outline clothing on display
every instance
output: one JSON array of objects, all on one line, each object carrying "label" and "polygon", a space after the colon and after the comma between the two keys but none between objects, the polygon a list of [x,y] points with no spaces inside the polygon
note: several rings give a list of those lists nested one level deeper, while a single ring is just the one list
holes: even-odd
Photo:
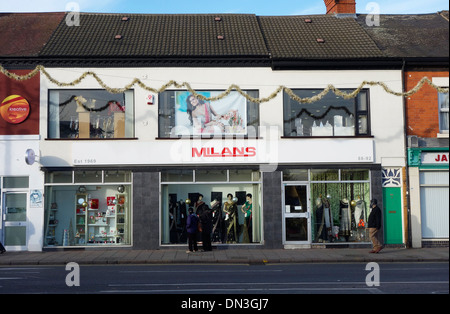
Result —
[{"label": "clothing on display", "polygon": [[237,243],[238,239],[239,225],[237,224],[238,220],[238,214],[237,205],[232,200],[228,199],[224,204],[224,206],[223,210],[226,216],[225,215],[226,235],[226,242],[229,243]]},{"label": "clothing on display", "polygon": [[[317,243],[360,242],[369,242],[367,226],[367,219],[368,215],[366,201],[370,196],[370,184],[364,182],[352,183],[345,172],[340,175],[348,182],[333,183],[315,183],[311,184],[311,190],[312,225],[312,242]],[[338,177],[332,177],[332,172],[327,172],[328,180],[334,180]],[[318,174],[315,179],[321,179]],[[322,173],[322,178],[326,175]],[[357,177],[358,180],[363,177]]]},{"label": "clothing on display", "polygon": [[183,244],[187,242],[188,238],[188,232],[186,229],[186,224],[188,215],[186,208],[189,207],[198,218],[200,226],[195,235],[196,241],[202,245],[204,250],[210,250],[212,244],[253,243],[254,234],[253,227],[253,203],[247,192],[235,192],[245,196],[247,194],[247,201],[238,206],[239,202],[244,202],[232,194],[228,194],[226,199],[222,204],[222,192],[215,191],[211,193],[211,198],[216,197],[212,202],[206,203],[203,195],[199,193],[186,193],[188,197],[185,202],[181,200],[174,202],[179,196],[179,194],[169,193],[168,209],[166,211],[166,224],[168,232],[165,233],[167,244]]},{"label": "clothing on display", "polygon": [[349,239],[351,230],[352,222],[351,208],[349,200],[345,198],[340,201],[340,235],[344,237],[347,242]]}]

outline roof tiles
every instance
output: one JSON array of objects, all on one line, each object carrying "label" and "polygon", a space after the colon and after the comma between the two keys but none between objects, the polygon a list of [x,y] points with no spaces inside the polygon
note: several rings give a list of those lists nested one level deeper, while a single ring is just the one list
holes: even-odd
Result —
[{"label": "roof tiles", "polygon": [[[45,56],[113,56],[172,57],[176,56],[199,57],[228,56],[269,56],[255,15],[220,15],[220,21],[215,20],[216,15],[157,15],[135,14],[128,15],[120,14],[81,14],[80,19],[80,26],[67,27],[63,22],[40,55]],[[121,20],[124,16],[129,17],[127,21]],[[116,39],[116,35],[121,35],[121,39]],[[220,40],[218,36],[224,36]]]}]

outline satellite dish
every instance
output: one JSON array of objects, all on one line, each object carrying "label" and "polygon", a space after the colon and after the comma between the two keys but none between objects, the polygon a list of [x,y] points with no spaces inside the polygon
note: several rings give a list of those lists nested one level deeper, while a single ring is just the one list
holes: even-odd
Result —
[{"label": "satellite dish", "polygon": [[36,156],[37,157],[33,149],[27,149],[26,151],[25,158],[25,162],[29,165],[33,165],[36,160]]}]

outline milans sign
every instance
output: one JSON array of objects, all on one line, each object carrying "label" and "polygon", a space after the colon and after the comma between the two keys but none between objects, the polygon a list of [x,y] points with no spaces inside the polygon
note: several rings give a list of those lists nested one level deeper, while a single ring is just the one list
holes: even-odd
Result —
[{"label": "milans sign", "polygon": [[223,158],[228,157],[235,157],[233,158],[242,157],[256,157],[257,152],[257,148],[252,146],[243,146],[239,147],[223,147],[219,148],[215,147],[202,147],[200,148],[196,147],[192,147],[192,151],[191,158],[212,158],[219,157]]}]

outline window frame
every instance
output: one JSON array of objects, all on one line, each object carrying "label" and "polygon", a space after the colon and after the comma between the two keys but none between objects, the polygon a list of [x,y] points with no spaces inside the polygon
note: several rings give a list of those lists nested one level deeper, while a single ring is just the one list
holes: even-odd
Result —
[{"label": "window frame", "polygon": [[[449,112],[449,108],[442,108],[442,104],[446,96],[448,100],[449,94],[447,93],[439,93],[438,91],[438,105],[439,123],[439,133],[442,134],[449,134],[449,129],[442,129],[443,122],[442,119],[442,115],[446,113],[447,115],[448,116],[449,116]],[[449,120],[449,117],[446,118]]]},{"label": "window frame", "polygon": [[[163,95],[165,93],[188,92],[190,91],[175,89],[168,89],[158,94],[158,139],[164,140],[171,139],[182,139],[180,138],[192,139],[227,138],[258,138],[259,136],[260,117],[261,113],[259,104],[250,101],[246,99],[247,119],[247,134],[217,134],[211,133],[199,135],[195,135],[191,134],[187,135],[180,134],[178,135],[164,134],[164,127],[176,127],[176,125],[169,126],[169,123],[165,123],[161,121],[161,116],[174,115],[176,110],[175,105],[169,109],[165,108],[169,105],[162,103]],[[255,95],[250,95],[251,97],[258,98],[260,91],[257,89],[243,89],[242,91],[246,93],[252,92]],[[225,92],[225,90],[215,89],[200,89],[195,91],[199,93],[206,92]],[[252,119],[248,113],[251,110],[257,110],[256,118]],[[170,109],[170,113],[163,112]],[[250,104],[254,106],[252,109],[250,109]],[[253,125],[248,123],[254,121]],[[237,90],[232,92],[238,92]]]},{"label": "window frame", "polygon": [[[354,112],[352,113],[354,116],[354,127],[355,131],[353,135],[334,135],[334,127],[333,130],[333,135],[325,136],[302,136],[286,134],[286,127],[289,123],[286,116],[286,101],[294,101],[290,97],[286,92],[283,95],[283,134],[282,138],[335,138],[346,137],[344,138],[353,137],[372,137],[371,123],[370,104],[370,88],[365,88],[360,91],[365,93],[366,103],[366,109],[364,110],[359,109],[361,93],[359,93],[357,97],[353,98],[353,106]],[[366,117],[367,125],[366,127],[367,129],[366,133],[361,133],[359,126],[359,119],[364,116]],[[316,88],[295,88],[291,91],[295,93],[298,91],[313,91],[320,92],[324,89]],[[354,89],[345,88],[347,89],[339,89],[343,92],[352,92]],[[330,91],[327,95],[334,92]],[[297,103],[301,106],[303,104]],[[316,105],[319,101],[315,103]]]},{"label": "window frame", "polygon": [[[57,123],[50,119],[52,107],[51,98],[51,92],[63,92],[72,91],[77,93],[84,91],[90,92],[94,92],[98,91],[107,93],[112,94],[105,89],[97,88],[49,88],[47,91],[48,98],[47,99],[47,136],[46,140],[123,140],[136,139],[136,120],[135,116],[136,112],[136,108],[135,103],[136,103],[135,90],[133,89],[127,90],[119,94],[122,94],[125,101],[125,106],[128,104],[127,99],[131,100],[131,105],[127,106],[132,108],[128,118],[125,110],[125,123],[130,123],[132,124],[128,126],[125,124],[125,133],[124,137],[98,138],[89,136],[85,138],[74,137],[56,137],[52,136],[51,131],[51,123]],[[60,128],[60,122],[53,128]],[[128,128],[131,134],[127,136],[126,133]]]}]

